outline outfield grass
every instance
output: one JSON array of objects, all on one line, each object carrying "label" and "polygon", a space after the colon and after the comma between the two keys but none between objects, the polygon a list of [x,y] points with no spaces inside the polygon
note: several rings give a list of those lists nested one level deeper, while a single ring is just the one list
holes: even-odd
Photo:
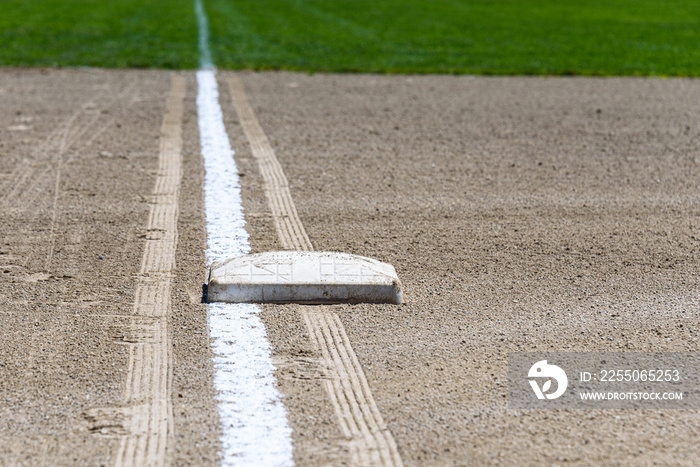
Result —
[{"label": "outfield grass", "polygon": [[[700,76],[700,5],[694,0],[383,0],[204,0],[211,27],[211,43],[215,62],[220,68],[283,69],[313,71],[428,73],[625,75]],[[0,0],[0,65],[194,68],[197,64],[197,39],[193,0]]]},{"label": "outfield grass", "polygon": [[197,47],[197,27],[192,0],[0,0],[0,65],[25,66],[86,66],[119,68],[126,67],[197,68],[199,61]]},{"label": "outfield grass", "polygon": [[700,75],[700,4],[695,0],[328,0],[207,0],[211,20],[212,42],[217,63],[223,68],[277,68],[298,70],[426,73],[636,75]]}]

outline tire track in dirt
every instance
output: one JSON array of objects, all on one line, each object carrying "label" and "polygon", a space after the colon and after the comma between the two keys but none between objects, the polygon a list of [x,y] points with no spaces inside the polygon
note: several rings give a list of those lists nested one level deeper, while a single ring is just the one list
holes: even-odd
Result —
[{"label": "tire track in dirt", "polygon": [[[39,147],[34,151],[32,160],[24,159],[16,165],[13,171],[0,188],[2,206],[9,212],[20,212],[22,206],[35,205],[37,200],[47,191],[52,190],[53,194],[50,207],[48,235],[48,249],[44,262],[44,270],[48,271],[54,256],[56,237],[55,232],[60,210],[60,186],[62,173],[66,165],[70,164],[76,156],[100,136],[116,120],[117,116],[111,116],[105,120],[99,105],[95,103],[96,98],[92,97],[58,127],[52,131]],[[127,108],[138,101],[138,92],[136,92],[134,83],[130,83],[114,97],[104,103],[104,108],[111,109],[119,102],[127,100]],[[27,223],[31,223],[42,213],[36,209],[27,219]]]},{"label": "tire track in dirt", "polygon": [[[12,275],[26,283],[62,281],[64,276],[53,276],[49,271],[53,258],[61,222],[60,210],[62,181],[72,161],[84,154],[86,149],[106,131],[123,112],[127,112],[138,99],[134,83],[130,83],[111,95],[91,95],[68,117],[57,125],[32,152],[29,157],[19,162],[0,188],[0,208],[10,221],[21,221],[21,228],[14,231],[5,230],[6,234],[0,237],[4,243],[14,245],[14,255],[0,255],[0,269],[16,271]],[[54,351],[45,354],[46,332],[29,333],[23,344],[27,350],[25,357],[26,367],[38,372],[43,368],[65,368],[64,354],[70,352],[71,340],[62,332],[52,333],[49,344]],[[99,425],[99,430],[121,432],[123,414],[96,409],[88,417],[100,414],[92,428]],[[39,464],[49,465],[56,460],[51,458],[61,444],[48,438],[50,444],[42,444],[42,451],[37,453]],[[59,312],[41,323],[58,331],[70,326],[70,313]],[[60,310],[62,306],[73,306],[74,302],[43,302],[42,306]],[[80,242],[80,234],[71,232],[70,236]],[[45,204],[49,204],[48,209],[41,209]],[[16,270],[25,271],[24,277]],[[122,108],[115,116],[113,111]],[[48,203],[42,199],[48,197]]]},{"label": "tire track in dirt", "polygon": [[[5,182],[0,187],[0,194],[5,202],[17,198],[18,194],[27,191],[26,184],[31,182],[31,175],[34,168],[38,167],[38,163],[33,162],[25,158],[15,166],[12,172],[7,174]],[[85,109],[85,104],[81,108],[50,133],[43,142],[33,153],[33,158],[40,158],[42,154],[48,153],[47,149],[51,143],[55,141],[63,131],[64,136],[66,129],[70,127]]]},{"label": "tire track in dirt", "polygon": [[[51,209],[52,213],[51,222],[49,231],[50,243],[49,251],[46,259],[44,269],[48,271],[54,254],[56,237],[55,230],[60,208],[60,181],[63,167],[71,163],[77,153],[86,148],[96,139],[116,120],[116,116],[112,116],[96,129],[92,133],[89,138],[85,139],[81,144],[75,147],[75,150],[65,161],[63,157],[67,150],[83,137],[99,121],[101,114],[92,118],[88,124],[76,131],[70,139],[64,137],[55,157],[58,161],[55,163],[56,169],[54,180],[54,196]],[[139,99],[138,93],[135,89],[135,84],[132,83],[125,88],[111,104],[115,104],[120,101],[128,98],[127,109]]]},{"label": "tire track in dirt", "polygon": [[[77,152],[86,147],[104,132],[108,125],[114,121],[116,117],[110,117],[95,130],[96,125],[104,115],[99,109],[104,108],[113,108],[115,104],[129,98],[131,104],[139,98],[135,92],[135,84],[131,83],[114,97],[106,101],[102,107],[96,103],[100,96],[91,96],[82,106],[60,125],[49,134],[41,145],[34,151],[32,160],[24,159],[18,164],[0,189],[0,194],[4,194],[3,199],[4,203],[19,202],[28,203],[39,195],[34,188],[47,181],[52,168],[52,163],[57,163],[70,148]],[[75,146],[89,131],[91,135],[79,144]]]},{"label": "tire track in dirt", "polygon": [[304,251],[312,251],[313,248],[299,217],[289,190],[288,181],[279,162],[276,157],[271,146],[246,98],[243,88],[239,80],[232,77],[228,81],[231,94],[240,118],[241,124],[251,145],[252,151],[258,161],[261,173],[265,181],[264,190],[272,211],[275,226],[284,249]]},{"label": "tire track in dirt", "polygon": [[173,432],[173,420],[171,396],[172,369],[171,358],[172,348],[168,331],[168,318],[171,306],[170,299],[172,271],[174,267],[177,238],[178,198],[182,171],[181,162],[183,105],[185,94],[185,81],[183,76],[174,76],[161,131],[159,166],[147,228],[148,233],[136,290],[134,314],[128,329],[128,339],[123,339],[130,347],[128,372],[124,397],[128,408],[122,410],[125,432],[121,437],[119,449],[115,459],[115,466],[145,465],[154,466],[166,465],[168,442]]},{"label": "tire track in dirt", "polygon": [[[341,431],[349,441],[352,465],[367,466],[403,466],[402,461],[392,435],[386,426],[375,402],[361,366],[351,346],[343,325],[336,313],[324,306],[314,307],[312,311],[307,307],[298,306],[298,310],[306,323],[314,345],[321,354],[324,366],[328,368],[328,378],[324,384],[337,415]],[[250,142],[252,153],[258,162],[264,180],[265,190],[279,237],[285,249],[311,251],[313,247],[296,210],[284,172],[247,99],[240,80],[236,77],[229,77],[227,81],[235,108],[246,136]]]}]

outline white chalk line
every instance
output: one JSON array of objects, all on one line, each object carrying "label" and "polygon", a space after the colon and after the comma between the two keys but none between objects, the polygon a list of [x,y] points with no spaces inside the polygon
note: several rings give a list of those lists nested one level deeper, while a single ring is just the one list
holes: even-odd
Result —
[{"label": "white chalk line", "polygon": [[[218,392],[219,411],[222,429],[222,466],[293,466],[291,432],[276,384],[269,343],[264,326],[259,317],[260,309],[257,305],[216,303],[208,305],[209,330],[215,357],[215,387]],[[208,240],[207,259],[209,266],[212,262],[248,253],[250,249],[241,200],[239,178],[228,136],[223,122],[214,65],[209,44],[208,20],[202,0],[194,0],[199,30],[200,70],[197,74],[198,89],[197,102],[200,136],[205,169],[205,206]]]},{"label": "white chalk line", "polygon": [[[259,317],[260,309],[256,304],[208,304],[210,336],[213,340],[212,346],[215,353],[215,387],[218,392],[219,410],[223,432],[222,443],[222,465],[251,466],[293,466],[291,432],[276,384],[269,343],[264,326]],[[250,249],[241,202],[239,178],[219,104],[216,78],[214,70],[202,70],[197,73],[198,89],[197,102],[201,143],[205,169],[205,204],[208,240],[207,259],[209,263],[248,253]]]},{"label": "white chalk line", "polygon": [[204,70],[211,70],[215,69],[209,44],[209,29],[208,18],[206,14],[202,0],[195,0],[195,11],[198,23],[198,42],[200,58],[200,68]]}]

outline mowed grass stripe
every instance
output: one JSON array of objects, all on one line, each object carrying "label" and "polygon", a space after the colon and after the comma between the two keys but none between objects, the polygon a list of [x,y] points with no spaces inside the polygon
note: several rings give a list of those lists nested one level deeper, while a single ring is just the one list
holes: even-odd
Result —
[{"label": "mowed grass stripe", "polygon": [[458,0],[433,2],[425,0],[333,0],[208,0],[215,58],[220,68],[288,69],[305,71],[435,73],[625,75],[666,75],[699,76],[700,70],[700,11],[695,0],[670,0],[661,7],[656,0],[595,0],[564,2],[557,0]]},{"label": "mowed grass stripe", "polygon": [[[210,17],[212,60],[222,69],[280,69],[341,72],[619,75],[700,76],[700,11],[696,0],[668,0],[661,4],[656,0],[579,0],[564,2],[557,0],[332,0],[204,0],[204,7]],[[190,69],[198,66],[197,27],[193,0],[121,0],[115,3],[98,0],[4,0],[0,4],[0,66],[63,66],[142,67]]]},{"label": "mowed grass stripe", "polygon": [[88,66],[114,68],[158,68],[191,69],[198,67],[197,27],[192,0],[123,0],[115,1],[93,0],[3,0],[0,4],[0,65],[19,66]]}]

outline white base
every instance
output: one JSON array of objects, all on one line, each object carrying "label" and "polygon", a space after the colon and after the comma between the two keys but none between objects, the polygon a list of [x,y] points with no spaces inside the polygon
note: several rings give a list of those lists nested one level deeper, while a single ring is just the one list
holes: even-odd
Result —
[{"label": "white base", "polygon": [[303,303],[310,304],[333,303],[403,303],[402,287],[393,266],[370,258],[343,253],[323,252],[278,251],[253,254],[237,257],[212,265],[210,270],[207,297],[209,302],[254,303]]}]

